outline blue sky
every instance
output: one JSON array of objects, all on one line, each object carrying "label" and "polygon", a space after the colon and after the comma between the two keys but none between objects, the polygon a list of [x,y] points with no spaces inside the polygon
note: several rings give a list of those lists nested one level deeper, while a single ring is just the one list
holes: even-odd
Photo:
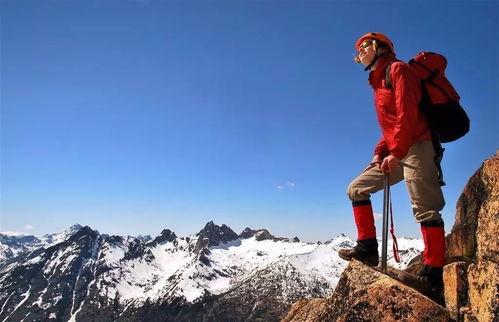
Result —
[{"label": "blue sky", "polygon": [[[367,31],[381,31],[392,37],[399,59],[407,60],[420,50],[442,52],[448,59],[447,74],[460,94],[472,122],[471,132],[459,141],[447,145],[444,163],[446,207],[443,212],[448,232],[454,222],[455,204],[470,175],[498,149],[498,24],[499,4],[494,1],[411,1],[405,2],[325,1],[1,1],[1,212],[0,231],[15,231],[39,235],[59,231],[77,222],[110,234],[157,234],[166,227],[181,235],[195,233],[209,221],[230,226],[239,234],[245,227],[266,228],[275,235],[300,238],[307,241],[326,240],[344,232],[355,238],[350,202],[345,193],[347,185],[371,159],[373,148],[380,135],[365,71],[352,61],[354,40]],[[414,220],[404,182],[392,189],[397,235],[419,236],[419,227]],[[376,213],[382,212],[382,197],[380,193],[372,198]]]}]

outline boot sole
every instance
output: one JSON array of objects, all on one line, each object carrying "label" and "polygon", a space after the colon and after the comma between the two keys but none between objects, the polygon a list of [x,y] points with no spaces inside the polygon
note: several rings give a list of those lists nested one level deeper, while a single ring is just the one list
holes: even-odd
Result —
[{"label": "boot sole", "polygon": [[344,256],[339,253],[338,252],[338,256],[344,260],[349,261],[350,261],[353,259],[355,259],[369,266],[374,267],[378,266],[379,264],[379,259],[376,261],[373,260],[371,261],[367,259],[361,259],[353,257],[348,257]]}]

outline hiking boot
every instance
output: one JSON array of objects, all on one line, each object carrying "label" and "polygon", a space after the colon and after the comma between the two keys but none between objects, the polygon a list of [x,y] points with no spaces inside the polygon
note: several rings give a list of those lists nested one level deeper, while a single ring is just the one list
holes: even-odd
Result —
[{"label": "hiking boot", "polygon": [[360,261],[370,266],[377,266],[379,263],[378,244],[376,238],[361,240],[357,241],[357,245],[350,249],[340,249],[338,252],[339,257],[345,260],[349,261],[355,259]]},{"label": "hiking boot", "polygon": [[425,295],[434,301],[438,304],[445,306],[445,302],[443,294],[444,289],[443,280],[443,268],[433,267],[425,265],[422,271],[418,275],[414,275],[403,271],[399,272],[398,277],[399,280],[406,285],[415,289],[421,293]]}]

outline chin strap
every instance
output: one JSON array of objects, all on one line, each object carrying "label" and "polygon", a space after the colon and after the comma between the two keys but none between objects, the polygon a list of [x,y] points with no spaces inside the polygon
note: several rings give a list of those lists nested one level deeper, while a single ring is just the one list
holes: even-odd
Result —
[{"label": "chin strap", "polygon": [[364,68],[364,71],[367,71],[371,69],[372,67],[377,61],[381,56],[382,55],[376,55],[369,65]]}]

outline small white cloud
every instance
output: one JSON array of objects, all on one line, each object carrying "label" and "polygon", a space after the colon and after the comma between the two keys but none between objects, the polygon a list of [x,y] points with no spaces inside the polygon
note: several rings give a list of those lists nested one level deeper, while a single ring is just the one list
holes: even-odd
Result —
[{"label": "small white cloud", "polygon": [[25,229],[31,230],[35,228],[31,225],[27,225],[26,224]]},{"label": "small white cloud", "polygon": [[287,181],[287,182],[283,184],[279,184],[277,187],[278,190],[283,190],[289,188],[291,189],[295,187],[296,184],[295,183],[291,181]]},{"label": "small white cloud", "polygon": [[374,215],[374,219],[377,221],[382,220],[383,216],[383,215],[384,214],[375,212],[373,213]]}]

